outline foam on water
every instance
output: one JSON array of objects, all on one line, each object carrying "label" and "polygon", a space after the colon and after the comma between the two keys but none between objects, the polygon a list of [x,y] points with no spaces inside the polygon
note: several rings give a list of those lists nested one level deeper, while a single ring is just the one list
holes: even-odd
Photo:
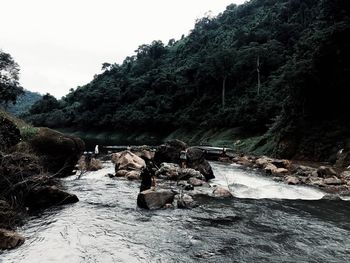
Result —
[{"label": "foam on water", "polygon": [[218,185],[226,187],[228,186],[230,191],[232,191],[233,195],[239,198],[261,199],[265,198],[276,199],[287,199],[316,200],[320,199],[326,194],[320,190],[311,187],[303,186],[294,186],[279,182],[275,182],[270,178],[264,176],[256,171],[243,169],[243,167],[238,165],[231,165],[216,163],[211,163],[216,178],[212,182],[213,185]]}]

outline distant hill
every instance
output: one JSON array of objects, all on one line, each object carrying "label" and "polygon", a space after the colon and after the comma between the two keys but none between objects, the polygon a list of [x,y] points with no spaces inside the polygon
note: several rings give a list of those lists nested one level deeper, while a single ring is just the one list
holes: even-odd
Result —
[{"label": "distant hill", "polygon": [[34,103],[41,99],[42,97],[43,96],[38,93],[29,91],[30,90],[25,90],[24,93],[17,98],[16,104],[9,103],[5,110],[16,116],[19,116],[28,112],[28,111]]},{"label": "distant hill", "polygon": [[310,158],[323,161],[343,147],[350,147],[350,129],[350,105],[349,100],[350,66],[350,0],[252,0],[240,6],[232,4],[216,17],[205,17],[198,20],[189,35],[177,40],[170,40],[167,44],[157,41],[139,46],[135,54],[126,58],[121,65],[103,63],[103,73],[96,75],[93,81],[72,91],[58,102],[48,96],[37,103],[29,119],[34,125],[57,127],[69,127],[82,130],[91,129],[102,131],[165,131],[206,129],[210,130],[237,127],[252,134],[263,135],[252,149],[260,148],[262,153],[276,154],[283,157]]}]

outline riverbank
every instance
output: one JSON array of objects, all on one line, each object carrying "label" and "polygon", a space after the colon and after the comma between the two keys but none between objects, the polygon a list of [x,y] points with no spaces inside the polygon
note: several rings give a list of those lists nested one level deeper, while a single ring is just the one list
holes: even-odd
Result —
[{"label": "riverbank", "polygon": [[16,228],[24,223],[31,212],[48,208],[54,206],[77,202],[78,200],[77,196],[66,192],[63,186],[57,177],[70,175],[83,149],[83,142],[76,138],[70,138],[58,132],[45,128],[35,128],[18,119],[4,112],[0,112],[0,228],[0,249],[11,249],[23,244],[24,238],[15,232]]}]

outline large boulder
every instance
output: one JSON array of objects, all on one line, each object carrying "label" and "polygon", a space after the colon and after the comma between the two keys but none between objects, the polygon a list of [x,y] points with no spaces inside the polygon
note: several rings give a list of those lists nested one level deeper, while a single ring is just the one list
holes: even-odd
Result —
[{"label": "large boulder", "polygon": [[158,209],[162,208],[167,204],[171,204],[174,200],[175,193],[170,190],[163,189],[155,190],[150,189],[144,191],[140,193],[139,194],[137,198],[137,205],[142,208],[154,210],[152,209]]},{"label": "large boulder", "polygon": [[8,148],[17,144],[21,139],[20,131],[19,130],[14,123],[7,119],[1,116],[0,117],[0,151],[2,151]]},{"label": "large boulder", "polygon": [[169,141],[168,141],[164,144],[159,146],[154,156],[154,162],[158,165],[159,165],[164,162],[180,164],[180,152],[186,150],[187,146],[187,144],[179,140],[171,140]]},{"label": "large boulder", "polygon": [[83,141],[79,138],[63,134],[57,131],[47,128],[40,128],[37,134],[32,137],[28,142],[30,146],[39,157],[42,165],[47,171],[60,177],[66,176],[71,174],[83,152],[85,146]]},{"label": "large boulder", "polygon": [[25,239],[20,235],[15,232],[3,229],[0,229],[0,249],[4,250],[5,249],[12,249],[17,247],[24,243]]},{"label": "large boulder", "polygon": [[77,196],[73,194],[68,193],[54,186],[45,185],[47,186],[38,186],[31,189],[25,198],[24,205],[32,209],[36,209],[47,208],[53,206],[74,203],[78,202],[79,200]]},{"label": "large boulder", "polygon": [[198,171],[205,177],[206,181],[208,181],[211,179],[215,178],[211,167],[209,163],[205,158],[205,153],[201,150],[197,148],[193,147],[191,147],[187,149],[187,166]]},{"label": "large boulder", "polygon": [[144,160],[135,154],[130,151],[124,151],[113,155],[113,162],[114,162],[116,166],[115,167],[116,171],[121,170],[142,170],[146,165]]}]

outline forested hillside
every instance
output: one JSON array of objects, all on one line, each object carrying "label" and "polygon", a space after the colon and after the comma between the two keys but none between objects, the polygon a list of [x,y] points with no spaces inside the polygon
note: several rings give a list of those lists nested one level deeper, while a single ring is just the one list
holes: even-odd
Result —
[{"label": "forested hillside", "polygon": [[[240,127],[252,133],[265,134],[255,147],[261,147],[273,139],[266,149],[277,154],[291,157],[297,153],[319,160],[324,159],[346,144],[345,138],[350,138],[347,128],[350,110],[348,91],[350,82],[350,0],[252,0],[243,5],[231,5],[216,17],[205,17],[197,21],[193,30],[179,40],[170,40],[167,44],[157,41],[139,46],[134,55],[126,58],[122,65],[103,63],[103,73],[96,76],[92,82],[73,90],[60,101],[48,95],[34,105],[28,118],[33,124],[54,127],[73,127],[79,129],[142,131],[172,131],[179,128],[201,129]],[[299,145],[309,145],[308,150],[298,149]]]},{"label": "forested hillside", "polygon": [[34,103],[41,99],[42,97],[43,96],[38,93],[29,91],[30,90],[24,90],[24,93],[18,96],[15,104],[11,103],[8,104],[3,106],[6,110],[7,111],[16,116],[19,116],[28,112],[28,111]]}]

